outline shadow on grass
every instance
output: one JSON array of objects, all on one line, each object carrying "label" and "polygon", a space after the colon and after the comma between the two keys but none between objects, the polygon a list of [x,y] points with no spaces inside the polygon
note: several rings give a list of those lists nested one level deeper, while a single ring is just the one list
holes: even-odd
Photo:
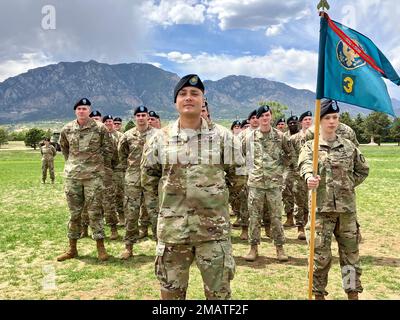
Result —
[{"label": "shadow on grass", "polygon": [[249,262],[244,259],[243,257],[239,256],[234,256],[235,261],[237,266],[243,266],[256,269],[260,269],[264,268],[268,265],[275,264],[287,265],[298,266],[307,266],[308,262],[307,258],[298,258],[290,256],[289,257],[289,261],[285,262],[279,262],[276,257],[268,257],[260,255],[257,259],[257,260],[253,262]]},{"label": "shadow on grass", "polygon": [[388,267],[399,267],[400,265],[400,258],[386,257],[381,257],[369,256],[364,256],[360,256],[362,264],[367,265],[383,266]]},{"label": "shadow on grass", "polygon": [[78,260],[87,264],[92,265],[116,266],[128,268],[132,268],[132,266],[145,265],[145,264],[154,263],[155,259],[155,256],[151,256],[142,254],[138,255],[135,255],[127,260],[121,260],[119,256],[113,256],[109,255],[109,259],[103,262],[98,260],[97,257],[86,255],[88,256],[80,256],[76,258]]}]

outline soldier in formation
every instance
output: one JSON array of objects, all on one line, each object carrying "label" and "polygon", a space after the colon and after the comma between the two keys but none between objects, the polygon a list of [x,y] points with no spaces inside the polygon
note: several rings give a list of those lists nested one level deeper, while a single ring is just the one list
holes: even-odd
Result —
[{"label": "soldier in formation", "polygon": [[49,138],[45,138],[44,140],[44,144],[40,147],[40,151],[42,156],[42,183],[45,184],[47,176],[47,170],[49,171],[50,179],[51,179],[51,183],[54,184],[55,179],[54,168],[54,158],[56,155],[56,150],[54,146],[50,143],[50,139]]}]

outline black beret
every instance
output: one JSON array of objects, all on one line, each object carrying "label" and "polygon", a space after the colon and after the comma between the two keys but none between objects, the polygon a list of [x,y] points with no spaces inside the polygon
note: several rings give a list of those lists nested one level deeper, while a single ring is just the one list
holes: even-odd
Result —
[{"label": "black beret", "polygon": [[205,87],[204,89],[204,85],[198,75],[194,74],[190,74],[181,78],[179,82],[177,84],[174,89],[174,104],[176,101],[176,99],[179,91],[185,87],[192,86],[190,87],[195,87],[199,89],[204,93]]},{"label": "black beret", "polygon": [[122,119],[119,117],[115,117],[114,120],[114,122],[122,122]]},{"label": "black beret", "polygon": [[240,120],[236,120],[232,122],[231,129],[232,130],[234,126],[241,126],[241,121]]},{"label": "black beret", "polygon": [[276,126],[280,123],[285,123],[285,119],[284,118],[280,118],[276,120],[278,121],[275,122],[275,126]]},{"label": "black beret", "polygon": [[46,137],[42,140],[50,142],[50,138]]},{"label": "black beret", "polygon": [[334,113],[339,113],[340,110],[338,105],[336,101],[327,99],[325,101],[324,99],[321,103],[320,120],[324,115]]},{"label": "black beret", "polygon": [[257,110],[254,110],[251,112],[250,113],[248,116],[247,120],[250,120],[252,117],[257,115]]},{"label": "black beret", "polygon": [[93,118],[91,117],[100,116],[101,117],[102,116],[100,112],[97,110],[93,111],[92,111],[89,116],[89,117]]},{"label": "black beret", "polygon": [[77,107],[80,106],[91,106],[91,101],[90,103],[89,99],[85,98],[83,98],[79,100],[75,103],[74,108],[75,111]]},{"label": "black beret", "polygon": [[303,113],[302,113],[299,118],[300,123],[305,117],[312,117],[312,113],[311,111],[307,111]]},{"label": "black beret", "polygon": [[287,120],[287,124],[289,124],[289,122],[298,122],[299,120],[297,116],[294,115],[290,116]]},{"label": "black beret", "polygon": [[240,126],[241,126],[242,129],[245,125],[249,124],[248,119],[246,119],[242,121]]},{"label": "black beret", "polygon": [[146,106],[142,105],[139,106],[135,109],[134,114],[135,116],[138,113],[148,113],[148,110]]},{"label": "black beret", "polygon": [[111,115],[108,115],[104,116],[102,121],[103,123],[107,120],[113,120],[113,117]]},{"label": "black beret", "polygon": [[270,111],[271,110],[269,106],[267,105],[263,105],[265,106],[262,106],[257,109],[257,113],[256,114],[257,119],[261,117],[261,115],[265,113]]},{"label": "black beret", "polygon": [[154,111],[149,111],[149,117],[155,117],[156,119],[157,115],[155,111]]}]

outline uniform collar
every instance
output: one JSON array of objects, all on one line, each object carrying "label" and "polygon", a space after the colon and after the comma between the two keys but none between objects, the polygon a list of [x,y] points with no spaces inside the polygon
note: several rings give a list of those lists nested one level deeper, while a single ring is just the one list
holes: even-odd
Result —
[{"label": "uniform collar", "polygon": [[[170,131],[171,129],[170,133],[172,137],[179,137],[183,139],[184,140],[186,140],[187,136],[184,129],[183,131],[180,127],[180,119],[178,118],[172,125]],[[210,128],[207,122],[207,121],[202,118],[201,119],[201,125],[200,129],[196,130],[197,134],[209,134]]]},{"label": "uniform collar", "polygon": [[321,136],[320,137],[320,143],[319,141],[320,146],[326,146],[332,149],[342,146],[343,146],[343,142],[342,138],[337,135],[336,134],[336,139],[330,143],[326,142],[328,141],[323,140]]}]

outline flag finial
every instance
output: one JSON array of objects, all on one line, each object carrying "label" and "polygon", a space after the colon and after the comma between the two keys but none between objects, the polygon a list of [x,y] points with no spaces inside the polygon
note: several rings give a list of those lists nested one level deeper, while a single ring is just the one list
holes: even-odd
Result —
[{"label": "flag finial", "polygon": [[325,11],[324,12],[330,9],[330,5],[329,5],[327,0],[320,0],[320,1],[317,6],[317,9],[321,11]]}]

